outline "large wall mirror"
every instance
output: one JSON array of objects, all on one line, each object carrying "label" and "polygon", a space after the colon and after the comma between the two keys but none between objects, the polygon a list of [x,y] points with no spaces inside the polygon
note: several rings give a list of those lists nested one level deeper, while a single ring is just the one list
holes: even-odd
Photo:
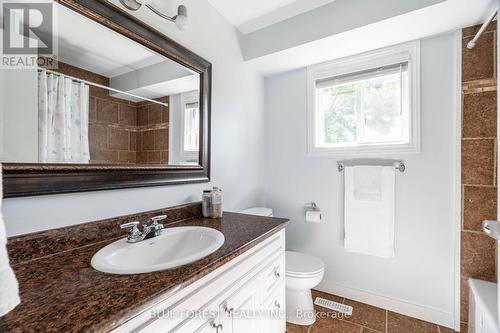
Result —
[{"label": "large wall mirror", "polygon": [[18,196],[209,181],[210,91],[211,65],[203,59],[106,2],[86,0],[77,1],[61,0],[56,4],[58,49],[57,58],[39,62],[39,67],[30,69],[1,69],[2,101],[0,105],[0,160],[4,167],[5,193],[7,197]]}]

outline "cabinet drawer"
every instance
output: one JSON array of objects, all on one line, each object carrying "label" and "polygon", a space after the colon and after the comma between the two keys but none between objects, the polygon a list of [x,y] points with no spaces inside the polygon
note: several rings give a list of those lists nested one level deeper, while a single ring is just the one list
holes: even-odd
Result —
[{"label": "cabinet drawer", "polygon": [[284,282],[285,276],[285,257],[282,253],[278,258],[271,263],[264,271],[263,276],[264,285],[263,285],[265,292],[264,298],[267,298],[268,294],[275,288],[278,283]]}]

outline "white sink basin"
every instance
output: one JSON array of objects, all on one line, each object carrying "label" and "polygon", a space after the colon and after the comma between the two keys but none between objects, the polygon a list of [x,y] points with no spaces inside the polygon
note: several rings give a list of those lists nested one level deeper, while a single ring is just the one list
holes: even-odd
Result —
[{"label": "white sink basin", "polygon": [[122,239],[108,245],[97,252],[93,257],[91,261],[92,267],[102,272],[116,274],[135,274],[159,271],[184,265],[195,261],[205,257],[214,252],[222,246],[224,242],[224,235],[215,229],[203,227],[177,227],[175,228],[166,228],[160,236],[136,243],[127,243],[127,239]]}]

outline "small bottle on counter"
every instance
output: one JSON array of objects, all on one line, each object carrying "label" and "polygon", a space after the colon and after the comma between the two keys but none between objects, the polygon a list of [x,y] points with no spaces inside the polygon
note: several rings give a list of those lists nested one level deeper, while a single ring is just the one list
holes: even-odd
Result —
[{"label": "small bottle on counter", "polygon": [[210,190],[205,190],[203,191],[202,200],[202,213],[203,217],[211,218],[213,214],[212,212],[213,208],[212,203],[212,191]]},{"label": "small bottle on counter", "polygon": [[222,218],[223,211],[222,206],[222,190],[217,187],[214,187],[212,191],[212,218]]}]

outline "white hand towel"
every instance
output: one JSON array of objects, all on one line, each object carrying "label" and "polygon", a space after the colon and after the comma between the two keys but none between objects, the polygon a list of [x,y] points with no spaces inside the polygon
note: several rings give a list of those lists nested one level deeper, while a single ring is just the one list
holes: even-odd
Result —
[{"label": "white hand towel", "polygon": [[355,200],[368,200],[381,201],[382,176],[382,166],[357,166],[353,167],[354,173],[354,196]]},{"label": "white hand towel", "polygon": [[345,235],[344,244],[346,251],[387,258],[395,257],[394,241],[395,215],[395,167],[371,167],[345,167],[344,213]]},{"label": "white hand towel", "polygon": [[2,167],[0,163],[0,317],[6,314],[16,307],[20,302],[18,283],[14,273],[9,263],[8,255],[6,246],[7,240],[4,222],[1,211],[1,204],[3,196],[2,173]]}]

